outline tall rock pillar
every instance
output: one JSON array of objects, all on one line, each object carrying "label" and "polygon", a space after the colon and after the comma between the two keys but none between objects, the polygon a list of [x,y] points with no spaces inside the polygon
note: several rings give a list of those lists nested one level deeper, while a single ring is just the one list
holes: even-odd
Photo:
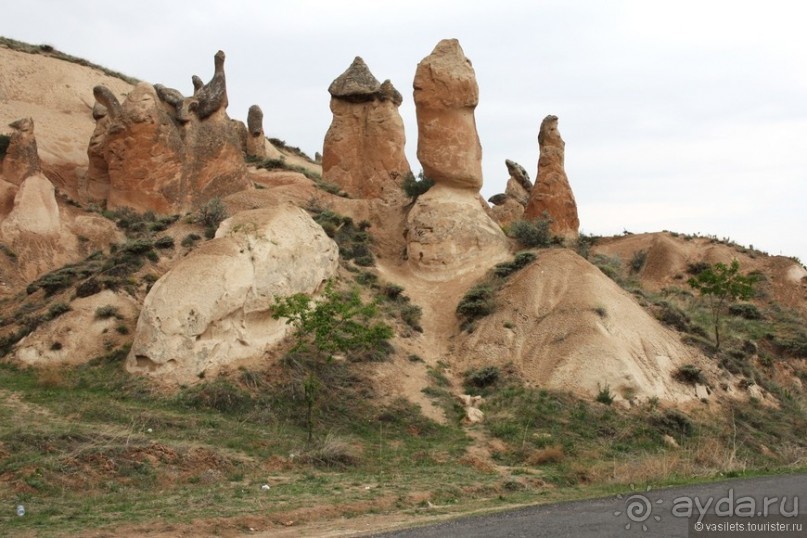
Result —
[{"label": "tall rock pillar", "polygon": [[568,239],[577,239],[579,229],[579,221],[575,199],[564,168],[565,144],[558,130],[558,117],[550,114],[541,123],[538,139],[540,153],[536,181],[524,214],[525,219],[543,218],[545,213],[552,221],[550,229],[553,235]]}]

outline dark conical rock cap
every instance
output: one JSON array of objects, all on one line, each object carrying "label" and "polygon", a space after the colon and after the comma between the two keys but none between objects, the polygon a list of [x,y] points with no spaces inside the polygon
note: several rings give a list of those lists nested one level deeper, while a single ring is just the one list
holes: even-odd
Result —
[{"label": "dark conical rock cap", "polygon": [[377,96],[381,88],[379,81],[375,78],[362,58],[357,56],[348,69],[333,81],[329,87],[328,90],[332,97],[351,101],[362,100],[369,100]]}]

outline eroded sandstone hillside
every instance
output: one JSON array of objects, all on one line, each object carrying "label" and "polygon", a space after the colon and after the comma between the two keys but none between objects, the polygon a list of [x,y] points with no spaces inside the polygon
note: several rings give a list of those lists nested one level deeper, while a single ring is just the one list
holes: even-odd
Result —
[{"label": "eroded sandstone hillside", "polygon": [[[666,233],[608,238],[578,238],[579,219],[570,180],[564,170],[564,145],[556,116],[548,115],[539,126],[535,186],[524,168],[508,160],[508,190],[485,203],[481,198],[481,146],[473,115],[480,96],[473,67],[456,40],[443,40],[414,70],[414,100],[418,119],[417,148],[425,178],[417,182],[404,155],[405,133],[397,108],[405,98],[389,80],[380,84],[360,57],[329,86],[333,121],[325,136],[321,164],[282,142],[265,138],[261,108],[250,108],[247,125],[229,117],[223,51],[213,54],[213,75],[206,84],[194,74],[192,94],[145,82],[134,85],[90,67],[1,45],[0,117],[8,137],[0,179],[4,350],[7,359],[39,367],[91,360],[103,348],[130,346],[127,369],[165,383],[192,384],[242,364],[270,364],[289,329],[270,315],[274,298],[300,293],[317,294],[330,279],[349,284],[356,274],[369,273],[403,289],[421,312],[420,331],[399,331],[389,363],[374,365],[376,382],[428,409],[435,407],[422,393],[429,369],[446,363],[453,375],[488,366],[515,369],[525,384],[565,390],[589,397],[608,386],[617,400],[630,403],[651,399],[680,403],[712,398],[748,398],[742,375],[719,368],[705,347],[659,319],[647,294],[614,283],[619,272],[649,294],[684,288],[692,265],[740,260],[744,269],[762,274],[766,293],[753,299],[758,308],[786,307],[807,315],[806,270],[793,260]],[[490,276],[525,248],[513,229],[547,219],[552,248],[532,248],[528,262],[506,278]],[[457,311],[471,289],[489,285],[491,310],[469,324]],[[697,384],[682,383],[674,374],[689,365],[705,375]],[[88,315],[92,308],[115,307],[120,323]],[[410,381],[389,384],[396,376]]]}]

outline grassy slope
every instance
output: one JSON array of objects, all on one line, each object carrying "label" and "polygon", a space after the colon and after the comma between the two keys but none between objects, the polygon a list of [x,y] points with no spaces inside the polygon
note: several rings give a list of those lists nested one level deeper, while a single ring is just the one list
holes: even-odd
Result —
[{"label": "grassy slope", "polygon": [[[0,529],[65,534],[81,529],[146,524],[180,525],[213,521],[222,528],[271,528],[285,524],[371,513],[409,513],[414,517],[600,494],[623,489],[630,484],[662,484],[791,469],[804,464],[806,430],[804,393],[775,385],[773,371],[789,362],[773,343],[763,346],[764,361],[735,356],[729,366],[780,396],[780,409],[754,402],[710,407],[706,404],[683,411],[666,409],[652,402],[627,410],[558,393],[525,387],[508,371],[468,374],[465,390],[485,396],[486,423],[471,427],[461,425],[462,410],[453,402],[450,384],[439,368],[432,371],[428,394],[446,408],[449,424],[441,425],[424,418],[417,408],[403,401],[382,403],[369,378],[370,365],[365,362],[334,362],[316,370],[325,388],[317,414],[317,443],[306,447],[299,374],[288,360],[258,369],[235,371],[228,377],[169,394],[124,371],[125,346],[78,368],[39,371],[0,366],[0,505],[25,504],[28,514],[20,519],[8,511],[0,515]],[[412,330],[401,314],[412,309],[400,292],[377,281],[369,269],[344,275],[344,284],[361,283],[367,296],[374,294],[384,301],[382,310],[401,335]],[[728,319],[727,346],[769,334],[791,334],[793,320],[770,311],[760,320]],[[649,309],[671,303],[697,327],[706,322],[702,305],[685,292],[642,296]],[[466,451],[471,444],[486,446],[491,457]],[[342,240],[353,252],[359,233]]]}]

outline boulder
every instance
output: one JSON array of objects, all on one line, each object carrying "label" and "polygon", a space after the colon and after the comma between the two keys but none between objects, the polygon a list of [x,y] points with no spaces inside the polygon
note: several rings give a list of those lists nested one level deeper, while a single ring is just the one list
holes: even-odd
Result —
[{"label": "boulder", "polygon": [[546,216],[552,220],[551,229],[552,234],[567,239],[574,239],[578,237],[579,223],[576,202],[565,171],[564,164],[565,144],[558,130],[558,116],[549,115],[542,121],[538,138],[540,154],[535,185],[532,190],[525,212],[524,217],[529,220]]},{"label": "boulder", "polygon": [[398,110],[402,100],[401,95],[388,80],[380,84],[360,57],[356,57],[348,69],[333,81],[328,90],[331,95],[330,107],[334,117],[324,139],[322,162],[323,180],[336,184],[353,197],[360,198],[381,198],[391,200],[401,199],[401,182],[411,171],[404,152],[405,144],[404,124]]},{"label": "boulder", "polygon": [[419,136],[417,154],[425,175],[440,184],[479,191],[482,185],[481,146],[476,128],[474,111],[479,99],[479,91],[473,68],[456,39],[447,39],[439,42],[433,52],[418,64],[414,81],[414,96]]},{"label": "boulder", "polygon": [[34,132],[34,123],[32,118],[28,117],[16,121],[8,125],[14,130],[10,138],[6,154],[2,161],[2,171],[6,181],[15,185],[19,185],[27,178],[41,172],[41,167],[37,149],[37,144]]},{"label": "boulder", "polygon": [[271,319],[271,308],[275,297],[303,293],[315,293],[323,283],[334,275],[338,265],[338,247],[303,210],[289,205],[240,212],[221,224],[214,239],[198,247],[156,282],[144,301],[127,365],[130,372],[147,374],[177,383],[191,383],[225,365],[258,355],[285,336],[289,327],[281,320]]}]

